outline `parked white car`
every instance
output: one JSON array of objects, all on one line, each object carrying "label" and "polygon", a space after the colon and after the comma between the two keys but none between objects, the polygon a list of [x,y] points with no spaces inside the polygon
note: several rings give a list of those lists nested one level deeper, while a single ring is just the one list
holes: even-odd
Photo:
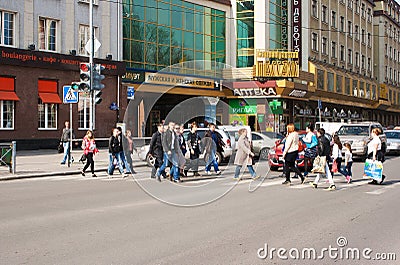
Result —
[{"label": "parked white car", "polygon": [[252,139],[252,143],[254,154],[263,160],[267,160],[268,156],[269,150],[275,146],[277,140],[281,140],[285,137],[281,134],[272,132],[251,132]]},{"label": "parked white car", "polygon": [[385,133],[387,140],[387,150],[386,148],[387,153],[395,153],[400,154],[400,130],[387,130],[383,133]]}]

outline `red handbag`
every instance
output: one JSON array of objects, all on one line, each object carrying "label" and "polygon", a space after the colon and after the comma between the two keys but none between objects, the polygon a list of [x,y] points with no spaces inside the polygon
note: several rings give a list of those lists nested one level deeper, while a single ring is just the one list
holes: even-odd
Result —
[{"label": "red handbag", "polygon": [[337,171],[338,173],[338,169],[336,160],[334,160],[332,166],[332,172],[336,173]]}]

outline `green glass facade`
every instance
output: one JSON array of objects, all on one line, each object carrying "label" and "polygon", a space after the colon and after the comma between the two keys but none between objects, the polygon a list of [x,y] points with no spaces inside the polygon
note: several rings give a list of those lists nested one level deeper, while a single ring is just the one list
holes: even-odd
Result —
[{"label": "green glass facade", "polygon": [[287,0],[269,0],[269,7],[270,11],[269,16],[269,30],[270,34],[269,43],[269,47],[271,50],[275,50],[279,49],[286,50],[288,49],[288,15]]},{"label": "green glass facade", "polygon": [[[123,0],[123,59],[127,63],[127,67],[151,70],[160,70],[171,65],[187,61],[198,60],[204,60],[214,62],[225,63],[226,53],[226,40],[225,33],[226,19],[225,12],[211,8],[186,2],[181,0]],[[213,66],[204,64],[198,67],[207,70]],[[187,73],[195,73],[194,70],[187,69]]]},{"label": "green glass facade", "polygon": [[237,67],[252,67],[254,64],[254,0],[236,0],[237,14]]}]

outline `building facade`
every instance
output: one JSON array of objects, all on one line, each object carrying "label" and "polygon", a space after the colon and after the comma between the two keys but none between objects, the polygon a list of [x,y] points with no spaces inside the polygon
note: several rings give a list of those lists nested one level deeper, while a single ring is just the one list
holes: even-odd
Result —
[{"label": "building facade", "polygon": [[[0,6],[0,98],[1,112],[0,137],[1,141],[17,140],[20,148],[52,147],[57,144],[64,126],[64,121],[69,120],[69,106],[63,103],[63,86],[68,85],[75,81],[79,81],[79,63],[88,62],[89,58],[85,46],[89,39],[89,1],[84,0],[78,1],[66,0],[64,1],[1,1]],[[108,105],[112,102],[117,101],[118,85],[118,76],[124,73],[124,64],[111,59],[117,59],[120,49],[114,40],[118,39],[118,29],[121,25],[122,19],[118,15],[118,4],[95,0],[94,10],[94,35],[102,45],[95,53],[95,63],[102,63],[107,69],[102,73],[107,77],[104,81],[106,87],[103,91],[103,103],[96,106],[94,114],[96,123],[95,132],[96,137],[105,137],[109,135],[109,129],[115,125],[116,118],[115,112],[109,110]],[[81,93],[79,103],[73,105],[73,120],[72,125],[78,138],[82,137],[90,127],[90,101],[85,93]]]},{"label": "building facade", "polygon": [[[233,33],[233,23],[230,1],[220,0],[216,1],[150,0],[142,0],[140,1],[125,1],[123,7],[123,58],[127,66],[126,75],[122,79],[124,89],[135,91],[135,103],[129,104],[134,108],[133,112],[125,121],[134,134],[140,136],[149,135],[156,130],[156,124],[163,121],[171,110],[179,103],[196,96],[225,97],[219,84],[221,68],[236,63],[236,56],[234,52],[235,38],[230,38]],[[157,98],[155,104],[147,105],[151,98]],[[177,118],[176,122],[189,122],[182,117]],[[214,111],[214,118],[222,116]],[[130,103],[130,99],[122,99]],[[145,91],[141,98],[141,91]]]}]

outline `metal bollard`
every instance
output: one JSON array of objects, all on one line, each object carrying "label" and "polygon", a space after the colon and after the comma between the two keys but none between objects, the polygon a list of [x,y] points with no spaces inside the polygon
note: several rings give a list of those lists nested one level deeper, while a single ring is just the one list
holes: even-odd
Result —
[{"label": "metal bollard", "polygon": [[11,164],[10,173],[15,174],[16,170],[16,151],[17,153],[16,146],[16,141],[12,141],[12,160]]}]

